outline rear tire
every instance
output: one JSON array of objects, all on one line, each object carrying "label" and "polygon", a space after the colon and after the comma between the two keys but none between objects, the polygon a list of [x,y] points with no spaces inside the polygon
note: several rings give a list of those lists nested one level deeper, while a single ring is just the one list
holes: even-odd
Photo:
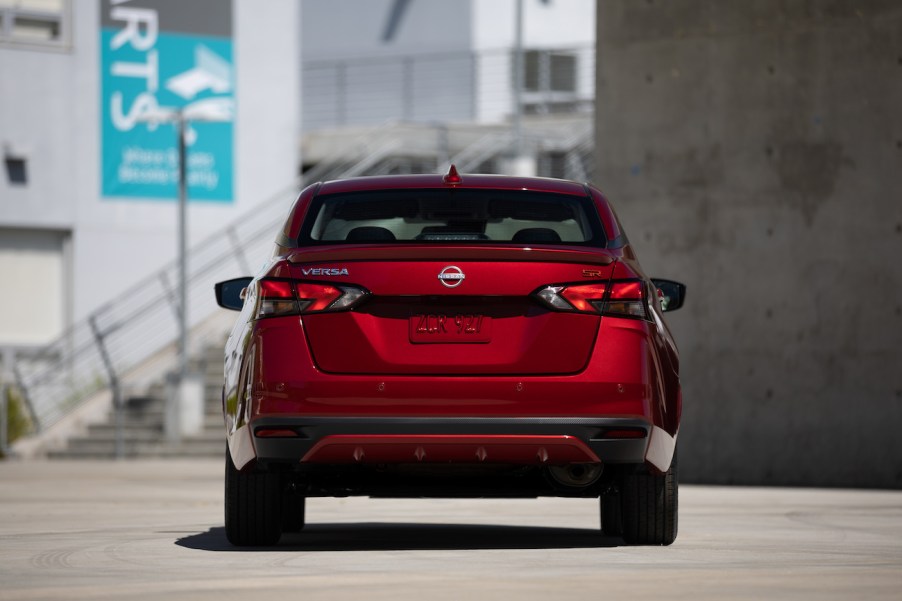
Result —
[{"label": "rear tire", "polygon": [[604,535],[614,537],[621,537],[623,534],[620,493],[616,490],[612,490],[601,496],[600,501],[601,525],[601,529]]},{"label": "rear tire", "polygon": [[663,475],[644,473],[631,474],[624,477],[621,484],[621,509],[624,541],[631,545],[670,545],[676,539],[678,527],[678,480],[677,457],[675,453],[670,469]]},{"label": "rear tire", "polygon": [[282,495],[282,516],[281,531],[284,533],[298,533],[304,528],[305,522],[305,498],[302,492],[295,483],[289,483],[284,488]]},{"label": "rear tire", "polygon": [[279,541],[282,530],[282,494],[279,474],[252,470],[242,472],[236,469],[227,448],[225,462],[225,526],[227,539],[235,546],[263,546],[274,545]]}]

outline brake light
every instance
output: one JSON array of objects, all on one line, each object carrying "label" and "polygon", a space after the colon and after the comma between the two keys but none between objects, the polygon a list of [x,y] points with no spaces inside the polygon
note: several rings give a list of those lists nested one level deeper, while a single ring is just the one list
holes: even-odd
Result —
[{"label": "brake light", "polygon": [[601,312],[603,299],[606,291],[606,285],[602,283],[598,284],[592,284],[566,287],[561,291],[561,295],[577,310],[583,312]]},{"label": "brake light", "polygon": [[645,286],[643,280],[623,280],[611,282],[609,286],[604,283],[598,283],[575,285],[555,285],[544,287],[536,292],[535,296],[552,309],[563,311],[578,312],[646,319],[648,315],[646,307]]},{"label": "brake light", "polygon": [[640,280],[612,282],[610,295],[605,307],[605,314],[633,317],[644,319],[648,317],[646,308],[644,283]]},{"label": "brake light", "polygon": [[448,173],[443,176],[443,181],[445,185],[452,186],[460,185],[462,182],[462,178],[459,174],[455,165],[453,163],[449,169]]},{"label": "brake light", "polygon": [[316,312],[325,310],[329,307],[337,300],[341,298],[342,292],[339,288],[329,285],[302,283],[297,283],[297,288],[299,307],[300,311]]},{"label": "brake light", "polygon": [[553,308],[559,310],[570,311],[574,310],[582,312],[599,313],[603,311],[602,307],[607,286],[603,283],[572,286],[549,286],[536,292],[538,297]]},{"label": "brake light", "polygon": [[304,282],[295,282],[288,280],[263,279],[258,282],[257,318],[349,310],[358,304],[369,293],[360,287]]},{"label": "brake light", "polygon": [[271,280],[263,279],[258,282],[258,303],[257,318],[265,317],[296,314],[298,309],[291,282],[283,280]]}]

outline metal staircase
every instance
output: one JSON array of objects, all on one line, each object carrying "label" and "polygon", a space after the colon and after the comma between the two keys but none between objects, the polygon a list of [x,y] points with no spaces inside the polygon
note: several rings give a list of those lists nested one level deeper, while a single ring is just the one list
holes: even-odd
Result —
[{"label": "metal staircase", "polygon": [[206,348],[200,358],[193,361],[192,370],[204,374],[204,419],[202,431],[192,436],[184,436],[177,442],[168,441],[165,434],[165,418],[167,398],[167,391],[164,382],[155,382],[142,394],[127,397],[123,404],[122,432],[118,432],[115,417],[111,411],[107,421],[89,426],[84,434],[68,439],[65,447],[48,453],[50,459],[102,459],[117,456],[117,437],[122,436],[122,458],[175,458],[220,457],[223,451],[224,432],[221,402],[222,374],[222,345],[211,345]]}]

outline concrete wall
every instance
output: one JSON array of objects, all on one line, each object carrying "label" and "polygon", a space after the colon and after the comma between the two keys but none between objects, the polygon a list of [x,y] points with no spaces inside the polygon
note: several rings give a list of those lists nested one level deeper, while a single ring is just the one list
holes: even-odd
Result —
[{"label": "concrete wall", "polygon": [[597,15],[597,131],[598,183],[612,198],[648,273],[684,281],[689,287],[687,307],[669,319],[683,353],[684,419],[680,435],[681,469],[684,481],[699,482],[901,487],[902,476],[902,250],[902,4],[894,1],[673,0],[600,0]]}]

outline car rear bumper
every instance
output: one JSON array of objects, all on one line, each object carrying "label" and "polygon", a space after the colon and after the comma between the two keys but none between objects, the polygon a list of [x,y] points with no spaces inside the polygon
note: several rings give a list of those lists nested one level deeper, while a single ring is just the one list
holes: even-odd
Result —
[{"label": "car rear bumper", "polygon": [[581,462],[611,464],[640,464],[646,461],[651,439],[659,429],[642,419],[602,417],[578,418],[555,417],[505,418],[375,418],[264,417],[254,420],[250,429],[257,460],[265,462],[286,462],[315,464],[396,463],[498,463],[558,465]]}]

